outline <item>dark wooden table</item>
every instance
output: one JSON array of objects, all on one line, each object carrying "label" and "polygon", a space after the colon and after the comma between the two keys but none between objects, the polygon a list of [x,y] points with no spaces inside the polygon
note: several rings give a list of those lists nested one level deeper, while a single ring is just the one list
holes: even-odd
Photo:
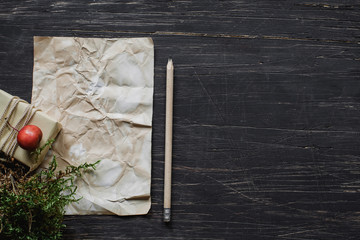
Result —
[{"label": "dark wooden table", "polygon": [[[360,233],[360,1],[301,0],[277,1],[262,0],[256,1],[153,1],[94,1],[79,0],[65,1],[31,0],[23,1],[1,0],[0,8],[0,88],[30,101],[32,84],[33,50],[33,36],[128,37],[151,36],[155,44],[155,72],[152,187],[152,207],[148,215],[131,217],[103,216],[65,216],[64,239],[358,239]],[[162,222],[165,99],[165,67],[169,55],[174,59],[175,67],[173,170],[173,222],[167,225]]]}]

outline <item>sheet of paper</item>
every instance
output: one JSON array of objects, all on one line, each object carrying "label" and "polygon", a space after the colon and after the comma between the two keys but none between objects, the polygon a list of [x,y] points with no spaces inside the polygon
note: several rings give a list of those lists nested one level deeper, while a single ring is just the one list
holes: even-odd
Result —
[{"label": "sheet of paper", "polygon": [[53,152],[57,158],[61,169],[68,165],[78,165],[86,162],[91,163],[101,160],[95,172],[88,173],[75,182],[78,187],[77,194],[84,198],[78,203],[74,203],[67,208],[66,214],[104,214],[133,215],[146,214],[149,210],[151,203],[150,193],[151,177],[151,148],[154,58],[154,46],[151,38],[125,38],[121,39],[107,38],[40,37],[34,37],[34,62],[32,103],[37,107],[61,123],[63,127],[53,147]]}]

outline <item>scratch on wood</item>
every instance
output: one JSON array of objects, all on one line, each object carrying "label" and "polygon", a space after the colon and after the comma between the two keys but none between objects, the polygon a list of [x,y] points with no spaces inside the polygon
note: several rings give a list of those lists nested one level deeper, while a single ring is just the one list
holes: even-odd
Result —
[{"label": "scratch on wood", "polygon": [[320,229],[313,229],[309,230],[305,230],[291,233],[283,234],[276,236],[279,237],[284,237],[292,235],[305,233],[308,232],[318,231]]},{"label": "scratch on wood", "polygon": [[314,4],[306,3],[304,4],[296,4],[294,5],[298,6],[313,7],[329,9],[336,9],[349,10],[353,10],[355,7],[351,5],[336,5],[322,4],[318,4],[312,3]]},{"label": "scratch on wood", "polygon": [[360,134],[360,132],[355,130],[354,131],[346,130],[331,130],[305,129],[292,129],[284,128],[264,127],[247,126],[243,125],[229,125],[223,124],[225,125],[205,124],[196,124],[192,123],[194,124],[190,124],[187,126],[195,127],[199,126],[200,127],[219,128],[230,128],[249,129],[260,130],[279,131],[293,132],[306,133],[339,133],[356,134]]},{"label": "scratch on wood", "polygon": [[360,44],[360,41],[354,41],[346,40],[338,39],[340,40],[332,39],[308,38],[296,38],[284,36],[262,35],[249,35],[225,34],[221,33],[215,34],[208,33],[188,32],[180,32],[160,31],[150,32],[128,31],[114,31],[106,30],[98,31],[100,30],[93,31],[85,30],[87,31],[75,29],[71,32],[94,32],[98,33],[100,32],[109,33],[132,34],[160,35],[180,36],[197,37],[221,38],[247,39],[259,39],[276,40],[299,41],[313,41],[318,42],[337,43],[356,44]]},{"label": "scratch on wood", "polygon": [[207,90],[204,86],[196,71],[194,70],[196,76],[198,81],[200,84],[202,88],[206,94],[209,99],[216,109],[219,116],[224,123],[225,123],[225,120],[222,115],[218,107],[215,103],[211,96]]},{"label": "scratch on wood", "polygon": [[231,186],[220,181],[215,178],[212,177],[208,175],[205,176],[215,181],[223,186],[228,188],[232,190],[232,191],[249,200],[255,202],[263,202],[263,200],[259,199],[253,198],[232,187]]}]

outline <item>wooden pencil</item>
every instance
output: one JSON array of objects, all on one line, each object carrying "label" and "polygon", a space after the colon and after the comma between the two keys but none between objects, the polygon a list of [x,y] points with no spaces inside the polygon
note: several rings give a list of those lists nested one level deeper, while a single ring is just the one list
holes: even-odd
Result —
[{"label": "wooden pencil", "polygon": [[166,121],[165,126],[166,124],[165,131],[165,161],[164,184],[164,222],[170,222],[171,216],[171,186],[172,164],[172,138],[173,134],[172,130],[173,126],[173,76],[174,68],[172,59],[169,59],[167,64],[166,79]]}]

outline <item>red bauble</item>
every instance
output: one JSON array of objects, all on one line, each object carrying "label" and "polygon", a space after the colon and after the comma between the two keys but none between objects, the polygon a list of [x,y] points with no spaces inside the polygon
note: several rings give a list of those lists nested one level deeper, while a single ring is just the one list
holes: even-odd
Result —
[{"label": "red bauble", "polygon": [[34,151],[38,146],[39,148],[39,144],[42,138],[42,132],[40,128],[34,125],[26,125],[19,131],[17,137],[17,141],[20,147],[24,149],[30,151]]}]

